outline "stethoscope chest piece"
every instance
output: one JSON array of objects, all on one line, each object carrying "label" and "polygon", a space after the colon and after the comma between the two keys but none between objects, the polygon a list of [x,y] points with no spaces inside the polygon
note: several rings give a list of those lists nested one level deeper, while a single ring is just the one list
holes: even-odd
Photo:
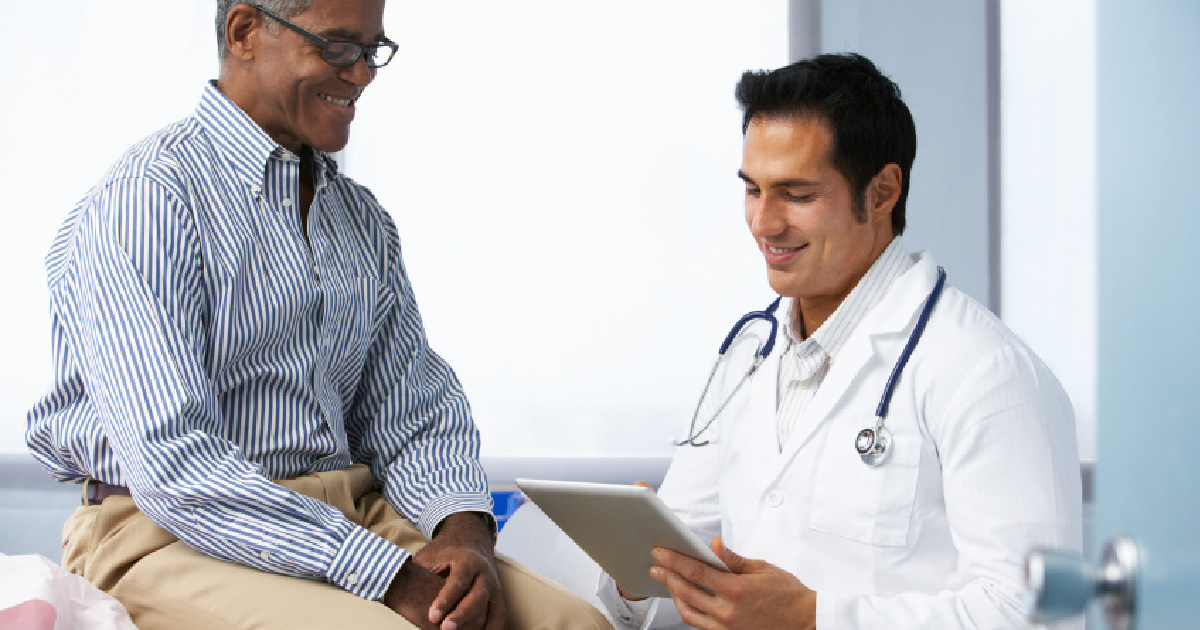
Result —
[{"label": "stethoscope chest piece", "polygon": [[891,432],[885,427],[877,425],[873,428],[865,428],[858,433],[855,442],[855,448],[863,462],[868,465],[874,467],[882,465],[890,452]]}]

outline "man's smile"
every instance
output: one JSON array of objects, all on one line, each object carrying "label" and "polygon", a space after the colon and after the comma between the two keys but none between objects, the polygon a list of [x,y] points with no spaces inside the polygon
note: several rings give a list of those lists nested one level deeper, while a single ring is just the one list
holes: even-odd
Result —
[{"label": "man's smile", "polygon": [[349,107],[353,105],[356,99],[352,98],[339,98],[326,94],[318,94],[319,98],[333,104],[343,107]]}]

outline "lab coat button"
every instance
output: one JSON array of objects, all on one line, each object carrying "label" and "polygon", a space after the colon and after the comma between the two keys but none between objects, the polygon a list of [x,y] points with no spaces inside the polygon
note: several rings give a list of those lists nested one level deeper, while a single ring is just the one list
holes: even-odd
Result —
[{"label": "lab coat button", "polygon": [[777,491],[773,491],[766,495],[766,502],[768,506],[773,508],[778,507],[783,504],[783,496],[781,492]]}]

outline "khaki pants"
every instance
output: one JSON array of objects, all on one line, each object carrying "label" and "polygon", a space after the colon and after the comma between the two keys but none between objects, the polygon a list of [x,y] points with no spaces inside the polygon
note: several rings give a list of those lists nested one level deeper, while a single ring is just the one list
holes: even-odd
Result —
[{"label": "khaki pants", "polygon": [[[213,558],[194,550],[139,512],[130,497],[112,496],[101,504],[81,506],[64,524],[62,566],[120,600],[141,630],[296,629],[410,629],[414,626],[380,603],[364,600],[336,586],[316,581],[273,574]],[[421,533],[390,506],[380,493],[372,490],[372,477],[365,466],[354,466],[346,470],[321,473],[278,482],[283,486],[336,507],[354,522],[414,553],[427,543]],[[560,587],[519,564],[501,557],[498,568],[508,609],[507,629],[612,628],[605,617],[592,606]]]}]

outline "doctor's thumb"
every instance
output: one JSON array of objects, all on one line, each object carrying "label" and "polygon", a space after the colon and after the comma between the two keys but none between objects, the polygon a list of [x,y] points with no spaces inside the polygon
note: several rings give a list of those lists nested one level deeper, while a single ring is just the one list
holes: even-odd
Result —
[{"label": "doctor's thumb", "polygon": [[747,572],[749,569],[747,560],[741,556],[727,548],[719,536],[713,538],[711,544],[711,548],[720,560],[722,560],[732,573],[738,574]]}]

